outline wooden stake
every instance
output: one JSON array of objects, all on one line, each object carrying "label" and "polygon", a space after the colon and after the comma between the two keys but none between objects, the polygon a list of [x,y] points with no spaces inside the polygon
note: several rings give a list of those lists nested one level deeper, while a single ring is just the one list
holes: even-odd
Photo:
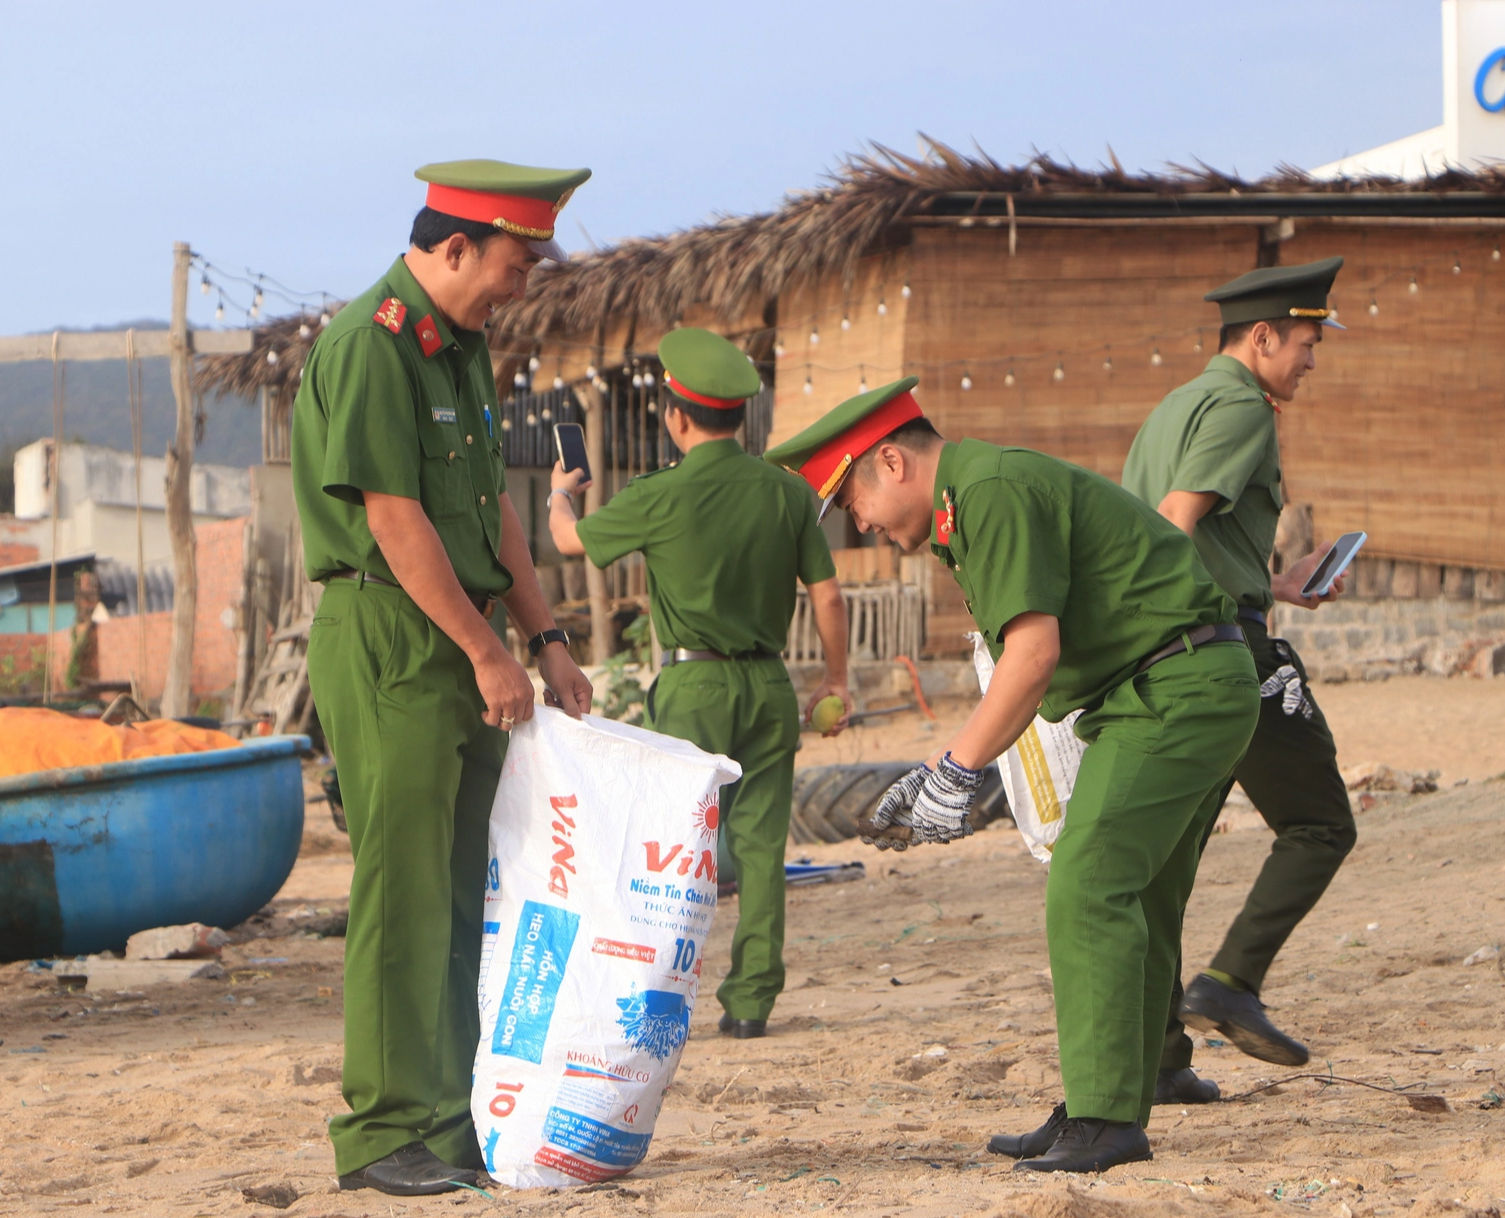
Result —
[{"label": "wooden stake", "polygon": [[[585,407],[585,430],[587,457],[593,480],[585,495],[585,514],[589,514],[601,508],[603,480],[607,475],[604,442],[604,418],[606,399],[593,384],[585,383],[579,392]],[[604,664],[610,657],[613,640],[611,612],[605,572],[594,565],[587,556],[584,562],[591,621],[591,658],[593,666]]]},{"label": "wooden stake", "polygon": [[169,357],[172,387],[176,403],[176,433],[166,453],[166,513],[174,563],[174,602],[171,641],[161,713],[165,719],[191,714],[191,676],[197,594],[196,571],[196,541],[192,517],[191,474],[194,451],[194,407],[190,376],[191,356],[186,311],[191,251],[187,243],[177,242],[174,247]]}]

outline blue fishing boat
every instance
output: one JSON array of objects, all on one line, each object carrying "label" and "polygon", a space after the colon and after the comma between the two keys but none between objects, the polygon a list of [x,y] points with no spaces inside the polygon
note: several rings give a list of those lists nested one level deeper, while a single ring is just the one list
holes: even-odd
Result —
[{"label": "blue fishing boat", "polygon": [[300,756],[311,748],[306,735],[249,740],[234,748],[36,772],[0,780],[0,962],[117,949],[137,930],[196,921],[227,928],[243,921],[272,899],[290,874],[303,836],[303,795]]}]

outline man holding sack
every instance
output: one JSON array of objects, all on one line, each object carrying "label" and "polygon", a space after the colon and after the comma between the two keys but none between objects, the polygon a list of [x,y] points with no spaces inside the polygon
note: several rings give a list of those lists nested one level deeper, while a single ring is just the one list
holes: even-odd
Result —
[{"label": "man holding sack", "polygon": [[1152,1157],[1144,1128],[1150,1114],[1185,905],[1195,876],[1203,830],[1216,812],[1224,784],[1247,746],[1258,712],[1258,681],[1232,603],[1207,576],[1187,536],[1133,496],[1097,474],[1035,452],[967,440],[946,444],[920,412],[913,376],[850,400],[766,456],[801,474],[823,499],[846,509],[861,531],[884,534],[908,553],[928,546],[954,575],[997,664],[987,693],[953,741],[884,795],[869,834],[940,844],[965,836],[984,767],[1014,742],[1039,712],[1052,722],[1083,708],[1075,732],[1088,742],[1064,827],[1055,845],[1047,892],[1047,925],[1065,1100],[1042,1127],[1025,1136],[995,1136],[989,1149],[1021,1159],[1015,1170],[1090,1172]]}]

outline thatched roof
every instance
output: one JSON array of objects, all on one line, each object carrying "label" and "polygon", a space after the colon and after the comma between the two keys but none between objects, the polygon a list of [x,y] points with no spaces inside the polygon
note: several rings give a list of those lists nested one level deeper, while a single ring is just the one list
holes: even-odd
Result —
[{"label": "thatched roof", "polygon": [[[306,358],[322,327],[319,317],[301,314],[271,319],[253,329],[252,350],[249,354],[205,356],[194,362],[194,387],[199,393],[254,398],[262,388],[278,389],[288,387],[296,393]],[[328,305],[325,315],[332,317],[344,304],[340,302]]]},{"label": "thatched roof", "polygon": [[[1038,156],[1021,166],[1004,167],[980,151],[970,156],[930,140],[925,156],[909,156],[881,146],[846,159],[822,189],[792,194],[776,212],[724,218],[662,237],[631,239],[564,264],[547,264],[534,273],[526,300],[500,311],[490,325],[491,346],[504,354],[525,353],[549,337],[568,337],[578,344],[601,340],[609,326],[624,320],[659,334],[697,305],[729,322],[765,311],[792,281],[837,275],[849,285],[860,258],[905,242],[912,224],[952,222],[966,225],[981,217],[997,227],[1005,216],[1173,218],[1184,215],[1332,215],[1505,216],[1505,169],[1453,170],[1418,182],[1383,178],[1321,180],[1288,166],[1254,182],[1208,168],[1173,167],[1164,174],[1128,173],[1117,163],[1091,171]],[[242,392],[295,377],[310,339],[298,339],[298,319],[285,319],[262,328],[271,336],[250,355],[203,360],[200,385]],[[268,348],[280,352],[276,366],[265,361]]]}]

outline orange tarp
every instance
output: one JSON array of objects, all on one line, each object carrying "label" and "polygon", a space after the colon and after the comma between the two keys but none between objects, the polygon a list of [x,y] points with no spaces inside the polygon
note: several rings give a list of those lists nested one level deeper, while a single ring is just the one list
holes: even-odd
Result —
[{"label": "orange tarp", "polygon": [[225,733],[194,727],[171,720],[153,720],[118,727],[41,708],[0,708],[0,778],[49,769],[94,765],[151,756],[200,752],[240,746],[238,741]]}]

